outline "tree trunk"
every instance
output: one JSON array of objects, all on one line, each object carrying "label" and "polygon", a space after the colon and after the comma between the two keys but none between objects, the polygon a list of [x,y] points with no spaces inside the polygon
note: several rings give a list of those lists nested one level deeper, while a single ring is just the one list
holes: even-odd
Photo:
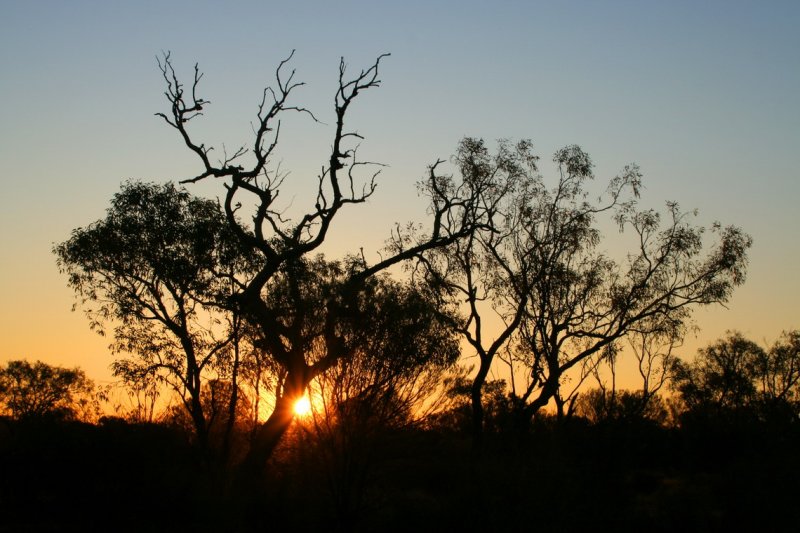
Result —
[{"label": "tree trunk", "polygon": [[310,379],[308,370],[303,364],[298,367],[287,373],[283,381],[281,393],[276,402],[275,409],[265,422],[258,427],[249,451],[242,465],[243,468],[256,472],[261,472],[282,438],[294,419],[294,402],[303,395]]},{"label": "tree trunk", "polygon": [[559,375],[551,376],[546,380],[538,397],[526,407],[528,421],[532,419],[540,409],[547,405],[552,398],[556,395],[559,387],[560,373]]},{"label": "tree trunk", "polygon": [[190,400],[190,414],[196,433],[198,446],[204,455],[209,454],[209,430],[200,398],[200,391],[190,390],[191,397]]},{"label": "tree trunk", "polygon": [[481,363],[478,373],[474,379],[471,389],[472,417],[472,427],[473,449],[479,453],[483,445],[484,411],[482,401],[482,388],[484,384],[490,368],[490,360],[481,356]]},{"label": "tree trunk", "polygon": [[231,382],[231,393],[228,406],[228,417],[226,422],[221,453],[223,464],[228,462],[230,454],[232,434],[236,423],[236,415],[238,403],[238,375],[240,360],[239,316],[234,317],[234,335],[233,340],[234,358],[232,367]]}]

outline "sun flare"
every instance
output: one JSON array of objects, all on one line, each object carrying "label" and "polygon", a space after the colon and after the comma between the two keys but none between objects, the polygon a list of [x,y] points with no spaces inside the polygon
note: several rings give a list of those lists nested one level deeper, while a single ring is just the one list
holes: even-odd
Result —
[{"label": "sun flare", "polygon": [[311,411],[311,404],[309,399],[307,396],[303,396],[295,402],[294,407],[294,411],[296,415],[300,416],[304,416],[308,415]]}]

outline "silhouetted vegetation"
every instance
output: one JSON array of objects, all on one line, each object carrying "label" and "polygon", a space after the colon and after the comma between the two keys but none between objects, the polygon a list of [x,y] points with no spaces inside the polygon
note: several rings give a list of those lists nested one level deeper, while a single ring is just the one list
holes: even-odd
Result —
[{"label": "silhouetted vegetation", "polygon": [[32,364],[24,360],[9,361],[5,367],[0,367],[0,414],[6,414],[15,419],[37,418],[74,419],[91,421],[97,417],[99,409],[100,392],[96,390],[93,383],[80,368],[69,369],[51,365],[38,361]]},{"label": "silhouetted vegetation", "polygon": [[680,394],[686,417],[706,419],[712,424],[727,420],[739,422],[749,419],[765,422],[785,423],[791,421],[797,421],[800,416],[800,331],[785,333],[773,346],[766,350],[737,332],[729,332],[727,336],[701,350],[692,362],[680,365],[673,385]]},{"label": "silhouetted vegetation", "polygon": [[[538,527],[572,531],[601,527],[624,531],[725,530],[748,528],[776,529],[795,520],[794,494],[798,487],[800,431],[796,419],[761,418],[734,411],[724,418],[696,418],[694,408],[675,419],[675,424],[627,409],[626,392],[618,391],[619,407],[612,418],[607,408],[594,408],[601,415],[585,419],[582,405],[570,419],[539,415],[523,436],[510,428],[508,391],[498,384],[486,388],[498,391],[485,398],[487,427],[480,459],[472,453],[469,416],[470,384],[462,381],[459,402],[426,424],[397,424],[393,418],[381,420],[379,412],[342,409],[332,418],[300,417],[288,430],[259,480],[257,508],[240,504],[245,498],[236,486],[220,486],[217,474],[210,471],[188,428],[165,424],[138,424],[115,418],[102,419],[98,425],[48,419],[0,420],[0,529],[36,531],[102,529],[112,522],[119,531],[257,531],[273,529],[366,531],[408,529],[465,529],[514,530],[529,527],[533,516]],[[599,395],[585,394],[594,404]],[[247,447],[246,439],[234,445]]]},{"label": "silhouetted vegetation", "polygon": [[[370,263],[364,251],[334,261],[318,253],[338,212],[373,197],[378,169],[356,156],[359,135],[343,126],[351,104],[377,85],[381,58],[350,79],[340,63],[331,147],[317,179],[317,189],[295,219],[277,199],[287,175],[271,166],[282,117],[293,111],[315,122],[316,116],[289,101],[298,84],[283,61],[258,108],[252,145],[211,161],[210,150],[188,128],[210,105],[198,94],[201,75],[197,67],[189,91],[179,81],[168,53],[159,61],[170,109],[161,116],[200,163],[200,173],[183,184],[218,178],[226,186],[221,202],[196,197],[180,186],[127,182],[113,198],[105,218],[76,231],[53,251],[95,330],[112,332],[113,370],[132,405],[98,421],[79,414],[86,401],[101,398],[82,372],[14,360],[0,376],[0,500],[0,530],[110,529],[126,531],[401,530],[717,530],[774,527],[795,518],[791,499],[800,482],[800,331],[787,332],[768,350],[734,332],[685,361],[676,357],[694,308],[726,302],[744,278],[751,239],[737,227],[711,226],[716,239],[709,247],[689,214],[668,202],[665,216],[637,205],[642,176],[635,164],[627,167],[593,200],[591,159],[579,146],[567,146],[553,156],[558,179],[550,186],[540,174],[531,141],[501,141],[493,155],[482,139],[464,138],[458,146],[452,175],[443,173],[441,160],[431,165],[418,188],[429,203],[429,228],[414,224],[395,228],[378,260]],[[602,216],[627,236],[631,249],[620,262],[603,252]],[[630,390],[617,387],[618,360],[635,357],[642,387]],[[311,412],[297,415],[294,405],[306,395]],[[458,365],[462,357],[476,356],[477,368]],[[492,370],[505,365],[507,379],[492,379]]]},{"label": "silhouetted vegetation", "polygon": [[[597,201],[590,200],[587,182],[593,178],[591,158],[578,146],[568,146],[554,153],[559,178],[551,189],[537,170],[538,157],[533,154],[530,140],[512,144],[501,141],[494,156],[480,139],[465,138],[460,144],[454,161],[465,183],[481,183],[481,203],[490,214],[489,222],[453,244],[424,252],[421,263],[429,282],[450,305],[467,302],[464,319],[453,323],[479,357],[480,365],[473,382],[472,396],[475,438],[479,440],[483,422],[480,390],[497,355],[505,349],[510,352],[505,359],[513,375],[514,367],[524,369],[526,380],[520,390],[513,390],[519,415],[528,419],[553,400],[561,418],[574,406],[576,387],[569,391],[563,386],[568,373],[577,371],[579,385],[601,360],[613,357],[618,344],[644,336],[673,342],[681,338],[694,308],[728,301],[734,288],[743,282],[751,238],[735,227],[712,226],[719,239],[708,251],[701,240],[705,229],[691,224],[691,215],[668,202],[666,223],[657,211],[637,207],[642,175],[636,165],[627,166],[612,180]],[[621,232],[633,233],[633,245],[624,262],[618,263],[598,248],[603,238],[597,226],[600,215],[608,215]],[[499,315],[503,325],[499,334],[491,335],[484,324],[488,315]]]},{"label": "silhouetted vegetation", "polygon": [[248,258],[229,228],[216,202],[195,197],[170,185],[126,183],[114,197],[105,219],[75,230],[69,240],[55,247],[59,268],[69,276],[69,283],[81,299],[93,327],[102,333],[107,326],[113,327],[113,351],[121,356],[113,364],[114,374],[134,387],[145,388],[151,383],[165,384],[177,395],[193,423],[198,440],[205,447],[210,424],[203,409],[201,396],[205,382],[211,377],[227,376],[236,369],[240,338],[237,313],[228,310],[234,282],[248,273]]}]

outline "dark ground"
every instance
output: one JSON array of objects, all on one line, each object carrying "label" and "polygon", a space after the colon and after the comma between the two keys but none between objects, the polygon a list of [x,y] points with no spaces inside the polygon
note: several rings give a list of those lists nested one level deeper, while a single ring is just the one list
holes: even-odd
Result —
[{"label": "dark ground", "polygon": [[112,421],[99,425],[38,420],[15,422],[0,419],[0,531],[256,531],[289,530],[426,531],[431,530],[542,531],[696,531],[797,530],[800,526],[800,437],[796,427],[741,426],[703,421],[675,430],[644,424],[541,424],[522,437],[489,436],[484,452],[476,457],[467,436],[454,432],[412,430],[383,432],[369,437],[319,440],[295,431],[269,466],[261,492],[240,493],[225,469],[212,467],[181,432],[165,427]]}]

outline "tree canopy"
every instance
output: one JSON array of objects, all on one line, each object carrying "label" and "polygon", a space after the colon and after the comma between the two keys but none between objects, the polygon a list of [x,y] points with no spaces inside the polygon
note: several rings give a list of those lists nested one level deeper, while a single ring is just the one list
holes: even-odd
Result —
[{"label": "tree canopy", "polygon": [[[667,202],[666,217],[654,210],[638,208],[642,174],[636,165],[627,166],[609,182],[604,194],[594,200],[586,184],[594,178],[590,156],[580,148],[571,144],[553,155],[558,175],[551,187],[539,173],[531,142],[499,142],[496,154],[492,154],[482,139],[464,138],[460,144],[455,161],[465,183],[489,182],[481,194],[481,203],[491,215],[486,225],[448,246],[419,255],[429,281],[449,302],[466,301],[468,312],[464,321],[454,324],[481,358],[472,394],[476,436],[481,429],[481,387],[496,355],[503,353],[513,375],[515,367],[525,369],[526,385],[513,391],[522,410],[529,418],[554,399],[561,415],[567,401],[562,388],[568,372],[578,369],[581,381],[600,358],[615,353],[618,343],[633,334],[680,339],[695,307],[727,302],[736,286],[743,284],[751,239],[737,227],[714,224],[710,229],[717,239],[709,246],[703,243],[705,228],[693,225],[691,213],[682,212],[676,203]],[[609,216],[621,231],[633,235],[633,247],[623,262],[613,259],[600,246],[603,237],[598,226],[602,215]],[[483,329],[487,316],[495,314],[505,326],[492,338]]]},{"label": "tree canopy", "polygon": [[248,271],[248,258],[227,223],[217,202],[196,197],[170,183],[161,185],[127,181],[112,199],[105,218],[86,227],[74,230],[70,238],[54,248],[60,269],[68,275],[68,283],[78,296],[92,322],[92,327],[103,333],[106,327],[113,326],[112,350],[123,356],[113,363],[114,374],[133,384],[141,384],[149,380],[165,383],[178,394],[191,417],[201,441],[206,438],[207,424],[201,403],[201,391],[205,380],[226,373],[235,337],[235,321],[229,300],[235,285]]},{"label": "tree canopy", "polygon": [[[277,66],[274,86],[264,90],[255,121],[253,138],[249,148],[242,147],[215,162],[210,158],[212,148],[196,140],[190,125],[207,110],[209,102],[198,94],[202,75],[196,65],[190,90],[180,82],[167,53],[159,63],[165,83],[169,112],[158,114],[168,125],[176,130],[182,142],[200,163],[200,173],[183,181],[188,184],[209,179],[224,180],[225,192],[222,203],[229,228],[255,258],[254,274],[239,285],[233,299],[242,317],[255,329],[262,346],[282,371],[281,394],[271,415],[258,430],[247,463],[263,465],[293,420],[293,401],[302,395],[310,381],[348,355],[345,340],[330,321],[318,349],[308,353],[302,316],[291,317],[297,312],[270,305],[271,280],[280,275],[292,275],[292,270],[322,245],[333,221],[343,208],[366,202],[374,193],[380,167],[359,158],[357,150],[361,135],[345,127],[345,118],[355,101],[368,91],[380,85],[379,68],[385,55],[379,56],[372,65],[350,77],[343,59],[339,66],[338,85],[334,94],[335,123],[332,127],[331,148],[316,179],[317,191],[303,215],[293,219],[287,217],[278,200],[286,174],[275,170],[272,159],[280,138],[281,119],[288,113],[300,113],[316,120],[309,110],[290,102],[295,90],[301,85],[287,69],[291,56]],[[430,200],[430,225],[428,231],[410,234],[398,229],[386,254],[372,265],[364,259],[353,264],[337,296],[326,301],[328,316],[347,316],[369,278],[393,266],[413,258],[424,251],[448,245],[468,235],[478,226],[485,225],[491,215],[481,203],[481,196],[490,184],[486,180],[462,181],[437,173],[441,160],[430,166],[422,191]]]},{"label": "tree canopy", "polygon": [[800,416],[800,332],[794,330],[783,334],[772,346],[766,349],[748,339],[740,332],[728,332],[726,336],[699,350],[693,361],[680,364],[672,387],[678,391],[686,409],[691,414],[709,415],[729,417],[739,415],[770,420],[785,418],[796,419]]},{"label": "tree canopy", "polygon": [[90,419],[95,416],[98,405],[93,381],[87,378],[83,370],[76,368],[67,368],[49,365],[40,361],[32,363],[24,360],[12,360],[4,368],[0,367],[0,403],[14,419],[50,416],[69,419]]},{"label": "tree canopy", "polygon": [[[475,437],[483,427],[482,387],[498,357],[509,366],[514,408],[524,421],[554,400],[560,415],[574,403],[575,395],[563,387],[570,374],[579,373],[579,383],[603,360],[612,360],[623,341],[636,337],[671,346],[682,337],[696,307],[726,302],[745,276],[750,238],[735,226],[712,225],[713,243],[703,242],[707,232],[674,202],[667,202],[665,213],[639,207],[642,175],[637,165],[627,165],[595,199],[588,184],[594,179],[592,159],[577,145],[566,146],[553,155],[557,177],[551,184],[540,173],[532,141],[499,141],[495,154],[479,138],[462,138],[453,161],[456,173],[442,174],[442,159],[432,164],[418,188],[429,203],[429,225],[396,226],[378,262],[370,263],[364,253],[338,262],[315,257],[339,211],[372,198],[381,166],[359,158],[357,147],[362,136],[344,125],[353,102],[380,85],[379,68],[385,55],[353,76],[340,61],[330,148],[316,177],[316,192],[294,218],[278,200],[287,175],[273,164],[283,116],[296,112],[316,122],[315,114],[292,101],[299,83],[288,69],[291,56],[277,66],[274,86],[265,89],[257,110],[251,143],[212,161],[212,147],[196,139],[192,125],[209,110],[209,101],[199,96],[202,75],[196,65],[190,88],[180,81],[168,52],[158,61],[170,110],[159,115],[200,163],[199,173],[182,181],[187,184],[213,179],[223,181],[224,195],[219,203],[194,197],[172,185],[126,184],[113,201],[105,220],[74,231],[71,239],[55,248],[59,263],[98,328],[114,323],[115,350],[136,356],[115,362],[115,372],[129,380],[160,379],[179,393],[201,439],[209,431],[201,399],[204,381],[231,378],[230,420],[234,419],[238,371],[254,377],[257,390],[265,369],[274,375],[275,402],[270,416],[255,429],[248,465],[263,466],[293,419],[293,405],[313,380],[357,365],[366,376],[375,370],[397,376],[453,357],[444,327],[461,336],[480,358],[471,393]],[[613,259],[603,248],[602,222],[613,222],[632,244],[624,260]],[[401,263],[412,264],[414,279],[427,281],[415,291],[391,281],[381,274]],[[640,369],[648,389],[657,356],[640,354]],[[246,343],[252,360],[243,363],[242,343]],[[495,335],[486,325],[501,322]],[[416,323],[400,316],[417,314]]]}]

